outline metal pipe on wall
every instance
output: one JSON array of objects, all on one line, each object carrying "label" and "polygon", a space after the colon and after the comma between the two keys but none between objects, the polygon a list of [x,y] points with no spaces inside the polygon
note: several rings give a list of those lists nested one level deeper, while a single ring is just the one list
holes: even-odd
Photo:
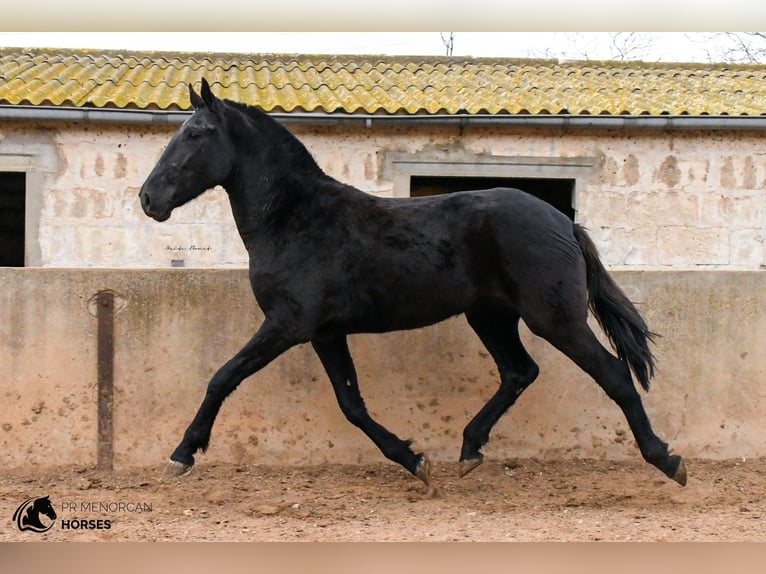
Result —
[{"label": "metal pipe on wall", "polygon": [[[766,116],[625,116],[587,115],[400,115],[350,114],[315,112],[299,112],[295,113],[271,113],[272,117],[285,124],[308,125],[348,125],[359,124],[369,129],[377,125],[438,126],[450,125],[466,127],[496,127],[501,126],[534,128],[630,130],[639,129],[668,130],[757,130],[766,129]],[[109,123],[152,125],[180,125],[190,116],[192,112],[159,110],[109,109],[38,106],[7,106],[0,106],[0,120]]]}]

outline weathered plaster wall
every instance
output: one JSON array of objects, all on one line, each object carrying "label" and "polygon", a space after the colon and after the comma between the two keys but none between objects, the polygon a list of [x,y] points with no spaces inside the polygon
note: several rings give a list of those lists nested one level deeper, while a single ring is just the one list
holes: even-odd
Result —
[{"label": "weathered plaster wall", "polygon": [[[392,175],[385,170],[388,154],[405,152],[416,155],[428,150],[442,150],[467,159],[480,155],[536,158],[543,163],[554,158],[591,158],[594,168],[578,178],[575,202],[578,220],[588,226],[608,266],[635,269],[668,268],[760,269],[766,262],[766,138],[756,132],[531,130],[506,128],[390,127],[293,127],[326,172],[367,192],[385,195],[394,194]],[[47,149],[58,165],[53,174],[40,181],[29,200],[39,222],[29,243],[39,247],[39,265],[50,267],[168,267],[173,259],[182,259],[187,267],[245,267],[246,255],[233,225],[225,192],[217,188],[176,211],[170,221],[159,225],[142,216],[136,193],[176,128],[74,124],[39,125],[24,123],[0,123],[0,158],[19,151],[21,139]]]},{"label": "weathered plaster wall", "polygon": [[[0,269],[0,463],[4,468],[94,464],[96,460],[97,417],[96,322],[91,298],[103,288],[116,292],[114,396],[114,461],[117,468],[161,464],[174,448],[198,406],[210,377],[250,336],[262,318],[250,292],[245,270],[148,270]],[[766,456],[766,354],[762,353],[766,334],[766,271],[621,271],[614,274],[631,298],[639,302],[651,328],[661,334],[656,346],[659,370],[644,403],[655,428],[678,452],[690,457],[717,458]],[[462,317],[429,328],[397,334],[353,336],[349,341],[370,413],[403,438],[412,438],[436,460],[457,460],[463,427],[498,387],[494,365]],[[240,386],[224,405],[208,453],[200,459],[285,464],[380,461],[382,457],[367,438],[343,419],[319,362],[308,345],[294,348]],[[590,379],[546,343],[524,331],[526,346],[541,367],[541,376],[497,425],[485,452],[488,457],[639,457],[622,414]]]}]

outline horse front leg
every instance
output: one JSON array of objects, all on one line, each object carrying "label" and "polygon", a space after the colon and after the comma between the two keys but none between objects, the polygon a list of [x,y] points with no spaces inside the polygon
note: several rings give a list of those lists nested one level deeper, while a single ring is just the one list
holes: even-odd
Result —
[{"label": "horse front leg", "polygon": [[234,391],[241,382],[265,366],[294,344],[284,337],[281,330],[271,323],[267,319],[247,344],[215,373],[208,385],[205,397],[193,420],[185,432],[182,440],[170,457],[171,466],[168,473],[179,476],[189,471],[194,464],[194,454],[199,450],[205,451],[208,446],[214,421],[225,398]]},{"label": "horse front leg", "polygon": [[367,410],[360,392],[356,373],[345,336],[313,340],[312,344],[330,379],[341,410],[348,420],[367,435],[387,458],[399,464],[423,482],[427,488],[426,496],[433,496],[435,490],[431,483],[430,470],[430,463],[425,454],[414,454],[411,448],[411,441],[402,440],[371,418]]}]

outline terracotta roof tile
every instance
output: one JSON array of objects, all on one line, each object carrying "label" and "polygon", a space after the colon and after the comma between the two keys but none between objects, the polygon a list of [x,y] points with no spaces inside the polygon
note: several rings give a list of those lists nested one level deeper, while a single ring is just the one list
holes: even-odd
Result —
[{"label": "terracotta roof tile", "polygon": [[293,55],[133,52],[0,48],[0,105],[90,106],[100,108],[129,108],[175,110],[189,108],[187,85],[206,77],[220,96],[255,104],[267,111],[308,111],[393,114],[497,114],[766,115],[766,67],[716,64],[651,64],[636,62],[560,62],[545,60],[484,59],[441,57]]}]

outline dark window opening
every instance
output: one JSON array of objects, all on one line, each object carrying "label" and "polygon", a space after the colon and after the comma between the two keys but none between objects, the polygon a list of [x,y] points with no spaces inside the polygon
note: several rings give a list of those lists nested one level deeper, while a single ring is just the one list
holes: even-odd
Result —
[{"label": "dark window opening", "polygon": [[507,187],[520,189],[537,197],[547,202],[553,206],[573,220],[576,212],[572,206],[572,197],[575,181],[571,179],[504,178],[492,177],[450,177],[428,176],[411,176],[410,194],[412,198],[461,191],[487,189],[497,187]]},{"label": "dark window opening", "polygon": [[0,172],[0,266],[9,267],[23,267],[25,263],[25,212],[26,174],[15,172]]}]

